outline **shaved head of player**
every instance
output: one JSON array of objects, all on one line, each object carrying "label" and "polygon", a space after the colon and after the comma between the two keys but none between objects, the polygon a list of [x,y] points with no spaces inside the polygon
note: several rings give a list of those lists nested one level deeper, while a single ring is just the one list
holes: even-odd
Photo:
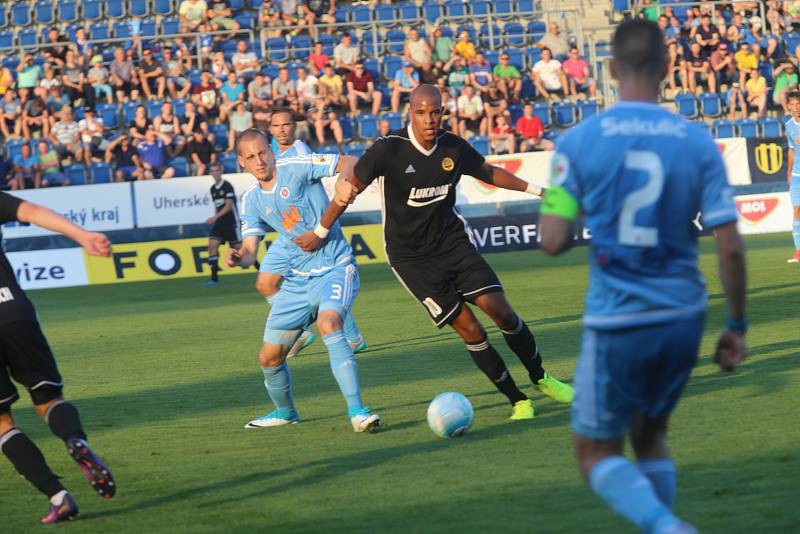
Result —
[{"label": "shaved head of player", "polygon": [[428,149],[434,145],[441,126],[443,112],[441,92],[437,86],[427,84],[420,85],[411,92],[409,114],[414,134],[424,147]]},{"label": "shaved head of player", "polygon": [[295,141],[295,126],[293,118],[293,114],[291,110],[287,108],[277,108],[272,111],[270,123],[270,133],[277,142],[280,149],[285,150],[292,146]]},{"label": "shaved head of player", "polygon": [[275,158],[265,134],[259,130],[254,128],[250,128],[241,133],[237,142],[237,157],[239,164],[246,172],[251,174],[261,183],[269,183],[273,180],[275,172]]}]

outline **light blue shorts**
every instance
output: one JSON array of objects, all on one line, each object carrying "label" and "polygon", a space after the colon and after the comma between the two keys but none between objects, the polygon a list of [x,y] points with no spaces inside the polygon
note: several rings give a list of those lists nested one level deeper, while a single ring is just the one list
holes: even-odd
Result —
[{"label": "light blue shorts", "polygon": [[359,291],[360,281],[357,267],[353,263],[337,267],[318,277],[302,278],[293,277],[285,280],[280,290],[271,303],[271,310],[266,323],[263,340],[268,343],[287,345],[291,346],[303,330],[309,328],[315,321],[319,312],[329,310],[335,311],[343,318],[347,315]]},{"label": "light blue shorts", "polygon": [[582,347],[575,374],[576,393],[572,406],[572,427],[576,434],[593,439],[608,440],[622,437],[626,433],[632,416],[642,414],[650,418],[656,418],[670,413],[676,405],[695,364],[704,327],[705,314],[684,321],[614,330],[584,329]]},{"label": "light blue shorts", "polygon": [[792,178],[789,189],[791,202],[794,207],[800,206],[800,175],[792,174]]}]

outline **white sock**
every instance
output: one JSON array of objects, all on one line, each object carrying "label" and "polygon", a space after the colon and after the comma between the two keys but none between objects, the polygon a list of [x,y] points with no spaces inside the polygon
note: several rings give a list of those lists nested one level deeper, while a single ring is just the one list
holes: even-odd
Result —
[{"label": "white sock", "polygon": [[61,491],[54,495],[50,498],[50,501],[52,505],[57,506],[62,504],[64,497],[69,493],[65,490],[61,490]]}]

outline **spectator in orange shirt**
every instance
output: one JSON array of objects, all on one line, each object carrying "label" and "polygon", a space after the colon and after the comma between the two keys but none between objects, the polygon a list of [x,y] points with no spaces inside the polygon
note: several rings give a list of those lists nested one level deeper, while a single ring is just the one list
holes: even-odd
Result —
[{"label": "spectator in orange shirt", "polygon": [[533,105],[530,103],[525,103],[523,110],[523,116],[518,119],[515,128],[516,132],[520,138],[519,152],[527,152],[535,149],[549,151],[554,149],[554,144],[550,141],[544,138],[544,128],[540,119],[533,114]]}]

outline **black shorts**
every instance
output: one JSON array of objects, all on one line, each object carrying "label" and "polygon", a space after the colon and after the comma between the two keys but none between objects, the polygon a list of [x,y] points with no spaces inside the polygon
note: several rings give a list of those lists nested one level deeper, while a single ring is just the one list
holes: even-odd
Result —
[{"label": "black shorts", "polygon": [[209,236],[210,238],[224,243],[226,242],[230,244],[234,243],[238,243],[242,241],[240,225],[230,222],[221,221],[217,220],[214,224]]},{"label": "black shorts", "polygon": [[424,306],[435,325],[439,328],[451,323],[458,315],[464,302],[473,302],[478,296],[504,290],[496,274],[479,253],[472,246],[463,246],[450,253],[414,261],[391,263],[391,268],[400,281],[413,296]]},{"label": "black shorts", "polygon": [[12,405],[19,397],[16,387],[11,380],[12,378],[28,390],[34,404],[41,405],[61,396],[63,383],[54,357],[48,343],[37,322],[29,320],[0,325],[0,413],[7,413]]}]

